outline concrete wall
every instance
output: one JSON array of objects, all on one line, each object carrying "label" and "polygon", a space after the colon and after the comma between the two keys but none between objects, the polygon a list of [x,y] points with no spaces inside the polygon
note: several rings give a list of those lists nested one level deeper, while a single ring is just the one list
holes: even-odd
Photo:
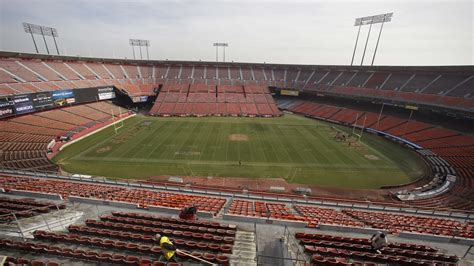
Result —
[{"label": "concrete wall", "polygon": [[224,221],[225,220],[240,222],[254,223],[263,224],[269,224],[296,227],[306,227],[306,223],[302,222],[285,220],[281,220],[269,219],[257,217],[238,216],[236,215],[224,214],[223,217]]},{"label": "concrete wall", "polygon": [[245,62],[225,62],[203,61],[150,60],[117,59],[109,58],[86,57],[76,56],[53,55],[0,51],[0,57],[5,57],[31,59],[52,60],[79,61],[103,63],[114,63],[127,64],[165,66],[173,65],[178,66],[182,65],[189,66],[213,66],[226,67],[251,66],[255,69],[262,68],[269,69],[273,68],[290,69],[300,69],[304,70],[309,69],[323,69],[348,70],[377,71],[400,72],[472,72],[474,68],[470,65],[464,66],[367,66],[331,65],[309,65],[287,64],[267,63]]},{"label": "concrete wall", "polygon": [[99,128],[98,129],[80,137],[69,142],[63,145],[59,148],[59,151],[61,151],[65,148],[89,136],[106,129],[107,128],[114,125],[115,124],[128,119],[132,117],[136,116],[136,114],[132,114],[128,116],[114,122],[110,124],[103,127]]},{"label": "concrete wall", "polygon": [[9,190],[11,191],[7,193],[10,194],[21,196],[26,196],[31,197],[42,198],[52,200],[63,200],[62,196],[58,194],[45,193],[37,192],[24,191],[16,190]]},{"label": "concrete wall", "polygon": [[474,239],[470,239],[457,237],[453,237],[436,235],[431,235],[415,233],[405,232],[401,232],[398,237],[405,238],[419,240],[425,240],[431,242],[452,243],[466,245],[474,245]]},{"label": "concrete wall", "polygon": [[107,201],[99,199],[76,197],[72,196],[68,198],[70,202],[75,202],[93,204],[99,205],[114,206],[121,207],[119,208],[137,209],[137,204],[128,203],[115,201]]}]

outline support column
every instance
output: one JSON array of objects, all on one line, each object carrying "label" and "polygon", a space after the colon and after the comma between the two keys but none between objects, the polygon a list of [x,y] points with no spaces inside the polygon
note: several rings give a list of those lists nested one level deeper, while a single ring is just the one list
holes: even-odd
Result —
[{"label": "support column", "polygon": [[357,35],[356,40],[356,41],[352,57],[351,62],[351,66],[353,65],[353,61],[355,56],[356,50],[356,49],[358,42],[359,37],[362,23],[359,26]]},{"label": "support column", "polygon": [[369,29],[368,35],[367,36],[366,43],[364,49],[362,58],[361,63],[361,67],[363,64],[363,62],[365,55],[366,50],[370,35],[371,30],[373,23],[373,16],[371,22]]}]

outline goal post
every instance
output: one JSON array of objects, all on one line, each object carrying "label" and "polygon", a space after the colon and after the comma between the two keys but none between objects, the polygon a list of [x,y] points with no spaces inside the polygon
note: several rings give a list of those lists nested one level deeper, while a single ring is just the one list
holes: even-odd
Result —
[{"label": "goal post", "polygon": [[116,134],[118,134],[118,130],[124,126],[123,120],[120,120],[122,115],[120,106],[118,109],[118,117],[117,119],[120,121],[115,121],[116,119],[115,114],[114,116],[114,111],[115,110],[111,109],[112,117],[115,133]]},{"label": "goal post", "polygon": [[[356,116],[356,119],[353,125],[353,129],[352,134],[356,136],[358,139],[359,142],[363,134],[366,122],[366,120],[367,116],[364,116],[364,120],[362,126],[360,127],[357,126],[357,121],[359,120],[358,113]],[[361,131],[356,130],[356,127],[361,129],[359,130]]]}]

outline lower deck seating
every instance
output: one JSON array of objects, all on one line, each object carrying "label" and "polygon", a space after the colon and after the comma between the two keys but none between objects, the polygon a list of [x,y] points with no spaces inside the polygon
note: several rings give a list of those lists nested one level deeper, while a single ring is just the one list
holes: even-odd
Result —
[{"label": "lower deck seating", "polygon": [[[112,252],[105,250],[108,248],[114,247],[114,245],[108,245],[109,241],[103,241],[107,243],[102,245],[102,250],[94,251],[90,250],[91,239],[86,237],[79,238],[80,248],[72,246],[57,245],[57,241],[60,240],[62,235],[56,235],[53,233],[48,234],[47,232],[38,231],[35,235],[35,241],[30,240],[26,241],[18,241],[14,240],[0,239],[0,247],[6,251],[20,251],[25,255],[36,257],[35,259],[31,259],[19,258],[15,260],[14,258],[8,258],[11,262],[24,265],[24,263],[31,263],[31,265],[56,265],[53,259],[43,259],[44,256],[55,258],[68,258],[69,262],[73,261],[76,263],[95,263],[100,264],[105,263],[117,265],[135,265],[139,263],[145,265],[151,265],[174,266],[183,265],[180,263],[167,263],[156,260],[161,253],[161,249],[156,248],[152,251],[152,246],[144,246],[141,251],[134,252],[143,255],[141,256],[129,255],[121,251],[119,246]],[[46,238],[53,235],[57,238],[50,239]],[[149,259],[151,253],[155,260]]]},{"label": "lower deck seating", "polygon": [[474,238],[474,227],[468,223],[462,223],[458,221],[450,219],[441,219],[426,217],[379,212],[372,212],[349,210],[343,210],[342,212],[355,219],[363,222],[364,224],[369,225],[374,228],[386,230],[390,232],[398,232],[402,231],[423,233],[437,235],[444,235],[446,236],[457,235],[461,237]]},{"label": "lower deck seating", "polygon": [[208,197],[156,191],[141,189],[128,189],[121,187],[75,182],[23,177],[10,177],[4,176],[0,178],[0,187],[6,190],[16,189],[21,190],[48,193],[59,194],[66,199],[71,196],[99,199],[109,201],[116,201],[136,204],[142,207],[151,206],[157,206],[180,209],[193,204],[199,207],[200,211],[217,214],[222,208],[227,200],[220,198]]},{"label": "lower deck seating", "polygon": [[39,214],[46,213],[59,209],[64,209],[67,207],[63,204],[57,205],[52,202],[38,201],[28,198],[17,199],[2,197],[0,197],[0,222],[9,222],[18,219],[35,216]]},{"label": "lower deck seating", "polygon": [[[235,215],[306,223],[310,228],[322,224],[329,224],[343,226],[383,229],[392,232],[412,232],[431,235],[452,236],[474,239],[474,224],[470,222],[461,222],[453,219],[435,218],[415,215],[369,211],[360,211],[345,209],[341,210],[333,208],[297,204],[268,202],[244,200],[234,200],[228,212],[229,215]],[[213,197],[181,194],[142,189],[133,189],[115,186],[90,183],[37,178],[2,176],[0,180],[0,187],[6,191],[14,189],[18,190],[48,193],[59,193],[64,199],[72,196],[109,201],[131,203],[143,208],[154,206],[181,209],[192,204],[196,205],[201,212],[209,212],[215,215],[221,211],[227,199]],[[152,222],[158,222],[163,223],[176,222],[177,219],[163,218],[142,214],[131,215],[120,213],[113,213],[112,216],[102,216],[102,222],[137,223],[141,225],[148,225]],[[230,233],[233,227],[199,222],[184,222],[189,225],[215,227],[223,230],[215,232],[225,235]]]},{"label": "lower deck seating", "polygon": [[160,92],[150,112],[151,115],[164,116],[267,116],[279,116],[281,114],[268,90],[257,86],[248,87],[224,85],[220,86],[211,86],[200,84],[195,84],[184,86],[181,84],[167,84]]},{"label": "lower deck seating", "polygon": [[[237,227],[232,225],[203,220],[195,221],[182,220],[163,216],[146,215],[137,213],[114,212],[110,214],[101,216],[99,220],[87,219],[84,224],[69,225],[66,232],[44,231],[38,230],[33,233],[34,239],[25,242],[12,240],[0,239],[0,248],[6,252],[19,250],[23,254],[34,258],[46,256],[52,261],[66,258],[72,260],[101,264],[106,263],[110,264],[137,265],[186,265],[199,262],[196,258],[192,258],[178,252],[176,254],[179,263],[165,263],[160,246],[154,238],[156,234],[168,236],[175,246],[182,251],[207,261],[221,265],[229,265],[236,235]],[[10,261],[18,261],[11,258]]]},{"label": "lower deck seating", "polygon": [[458,256],[448,255],[443,253],[429,246],[423,245],[394,242],[389,239],[389,244],[385,247],[381,248],[381,254],[371,250],[370,239],[364,238],[353,238],[324,234],[316,234],[297,232],[295,237],[300,243],[304,247],[304,251],[311,257],[311,262],[317,265],[373,265],[378,264],[401,265],[455,265],[459,260]]},{"label": "lower deck seating", "polygon": [[351,217],[340,211],[328,208],[323,208],[312,206],[299,205],[295,205],[294,207],[300,215],[304,217],[304,220],[308,222],[308,227],[315,227],[319,224],[332,224],[348,226],[359,227],[363,227],[364,223],[351,218]]},{"label": "lower deck seating", "polygon": [[126,110],[107,102],[97,102],[77,106],[67,107],[15,117],[0,121],[0,166],[6,168],[13,168],[26,169],[36,171],[46,171],[57,172],[59,168],[47,159],[48,144],[59,137],[69,135],[108,120],[112,118],[112,114],[116,116],[120,113],[125,113]]},{"label": "lower deck seating", "polygon": [[267,218],[271,218],[284,220],[303,221],[304,219],[292,211],[289,207],[284,204],[278,203],[272,203],[256,201],[234,200],[232,203],[228,213],[234,215],[246,216]]},{"label": "lower deck seating", "polygon": [[392,233],[405,232],[411,232],[434,235],[449,236],[454,236],[468,238],[474,238],[474,225],[468,222],[461,222],[452,219],[438,218],[433,218],[415,215],[400,214],[371,211],[358,211],[346,209],[339,209],[298,204],[288,204],[243,200],[233,200],[227,214],[234,215],[259,218],[304,222],[309,227],[316,227],[321,224],[364,228],[382,229]]}]

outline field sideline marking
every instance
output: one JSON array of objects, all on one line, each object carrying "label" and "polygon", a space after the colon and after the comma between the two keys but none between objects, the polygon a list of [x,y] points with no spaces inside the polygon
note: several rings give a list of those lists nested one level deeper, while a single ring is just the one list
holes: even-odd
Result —
[{"label": "field sideline marking", "polygon": [[[221,165],[235,165],[235,160],[227,161],[207,161],[187,160],[159,159],[128,158],[106,157],[88,157],[84,158],[76,159],[76,161],[97,161],[122,162],[134,162],[153,163],[157,163],[188,164],[200,164],[204,165],[208,164]],[[270,162],[246,162],[246,165],[251,166],[271,166],[294,167],[306,168],[313,167],[317,167],[329,169],[335,168],[362,169],[399,169],[398,167],[389,165],[385,166],[375,166],[371,164],[369,165],[356,165],[338,164],[334,164],[326,165],[328,164],[308,163],[300,163],[302,164],[294,163]]]}]

